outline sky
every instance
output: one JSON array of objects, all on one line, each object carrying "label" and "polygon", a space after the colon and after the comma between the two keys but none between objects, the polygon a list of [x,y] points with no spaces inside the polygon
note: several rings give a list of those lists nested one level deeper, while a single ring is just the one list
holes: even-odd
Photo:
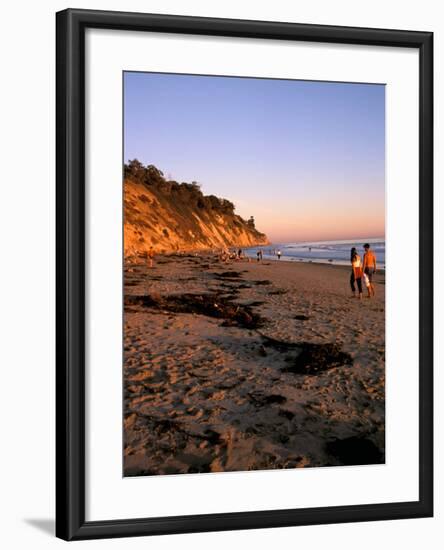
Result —
[{"label": "sky", "polygon": [[270,241],[277,243],[374,237],[385,237],[385,85],[148,73],[124,72],[124,162],[136,158],[144,164],[155,164],[168,178],[181,182],[197,181],[205,194],[213,194],[230,200],[235,204],[236,212],[246,219],[253,215],[258,229],[267,234]]}]

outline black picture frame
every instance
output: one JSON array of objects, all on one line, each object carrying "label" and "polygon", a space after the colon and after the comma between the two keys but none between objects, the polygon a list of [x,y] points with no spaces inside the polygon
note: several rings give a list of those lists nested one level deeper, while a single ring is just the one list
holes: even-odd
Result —
[{"label": "black picture frame", "polygon": [[[228,530],[427,517],[433,516],[433,121],[433,33],[392,30],[192,17],[69,9],[56,14],[57,75],[56,92],[56,221],[56,481],[56,536],[68,540]],[[419,283],[419,501],[249,512],[99,521],[85,521],[85,93],[85,31],[92,28],[286,40],[412,48],[419,51],[419,221],[420,264]]]}]

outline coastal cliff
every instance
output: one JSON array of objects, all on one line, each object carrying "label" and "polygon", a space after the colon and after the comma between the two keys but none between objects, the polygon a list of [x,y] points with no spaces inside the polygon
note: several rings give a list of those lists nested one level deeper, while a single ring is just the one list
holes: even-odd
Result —
[{"label": "coastal cliff", "polygon": [[253,218],[247,221],[235,213],[235,206],[229,201],[212,195],[205,196],[196,182],[188,183],[180,183],[166,179],[161,171],[152,165],[145,167],[136,159],[125,165],[124,178],[124,256],[143,255],[152,245],[156,252],[164,253],[182,251],[200,250],[230,247],[245,247],[269,244],[265,234],[259,232],[255,227]]}]

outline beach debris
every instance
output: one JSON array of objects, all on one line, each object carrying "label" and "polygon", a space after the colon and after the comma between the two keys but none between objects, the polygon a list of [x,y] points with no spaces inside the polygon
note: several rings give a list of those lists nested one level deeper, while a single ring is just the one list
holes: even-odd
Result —
[{"label": "beach debris", "polygon": [[306,315],[300,314],[296,315],[294,317],[295,320],[303,321],[306,321],[310,319],[310,317]]},{"label": "beach debris", "polygon": [[214,287],[212,288],[216,291],[220,291],[221,293],[230,291],[229,292],[233,294],[238,294],[238,286],[233,285],[225,283],[220,283],[218,287]]},{"label": "beach debris", "polygon": [[215,272],[214,275],[217,278],[227,280],[231,280],[235,279],[236,281],[242,277],[241,273],[237,271],[233,271],[219,272]]},{"label": "beach debris", "polygon": [[300,354],[296,357],[292,364],[285,368],[284,371],[299,374],[307,374],[311,375],[320,373],[327,370],[343,366],[351,366],[353,362],[351,356],[347,353],[342,351],[338,345],[334,343],[319,344],[305,343],[300,344],[301,350]]},{"label": "beach debris", "polygon": [[248,395],[249,398],[253,403],[255,407],[260,407],[272,404],[282,404],[286,402],[286,398],[284,396],[277,394],[267,394],[260,392],[249,392]]},{"label": "beach debris", "polygon": [[305,375],[316,375],[322,372],[333,368],[345,366],[351,366],[353,362],[351,355],[342,351],[338,344],[334,343],[317,344],[305,342],[287,342],[275,339],[260,333],[264,341],[264,346],[269,346],[281,352],[290,354],[285,359],[288,366],[284,367],[281,371]]},{"label": "beach debris", "polygon": [[127,280],[125,281],[125,285],[129,287],[137,286],[139,284],[143,284],[144,282],[143,280],[135,279],[130,279],[132,280]]},{"label": "beach debris", "polygon": [[161,296],[159,295],[125,295],[125,307],[130,306],[141,306],[172,313],[191,313],[216,318],[224,319],[223,326],[235,326],[243,328],[253,329],[262,326],[265,320],[259,315],[253,312],[250,306],[232,303],[233,296],[228,296],[215,293],[208,293],[206,294],[188,294]]},{"label": "beach debris", "polygon": [[251,301],[250,301],[247,303],[244,304],[247,305],[251,307],[257,307],[262,305],[266,302],[255,300]]},{"label": "beach debris", "polygon": [[281,409],[278,414],[278,415],[291,421],[294,418],[295,414],[289,410]]},{"label": "beach debris", "polygon": [[264,357],[268,356],[267,355],[267,352],[264,346],[265,345],[260,345],[259,350],[259,354]]}]

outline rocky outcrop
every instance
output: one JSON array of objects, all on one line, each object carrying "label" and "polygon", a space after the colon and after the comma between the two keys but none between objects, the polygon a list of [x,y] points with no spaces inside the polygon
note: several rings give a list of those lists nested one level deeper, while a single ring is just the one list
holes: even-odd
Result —
[{"label": "rocky outcrop", "polygon": [[152,245],[157,253],[214,249],[230,247],[246,247],[268,244],[267,236],[256,229],[252,220],[247,221],[235,213],[234,206],[230,201],[213,196],[204,196],[197,184],[179,183],[165,180],[162,173],[152,166],[144,168],[138,161],[133,161],[125,167],[124,192],[124,248],[125,256],[144,254]]}]

